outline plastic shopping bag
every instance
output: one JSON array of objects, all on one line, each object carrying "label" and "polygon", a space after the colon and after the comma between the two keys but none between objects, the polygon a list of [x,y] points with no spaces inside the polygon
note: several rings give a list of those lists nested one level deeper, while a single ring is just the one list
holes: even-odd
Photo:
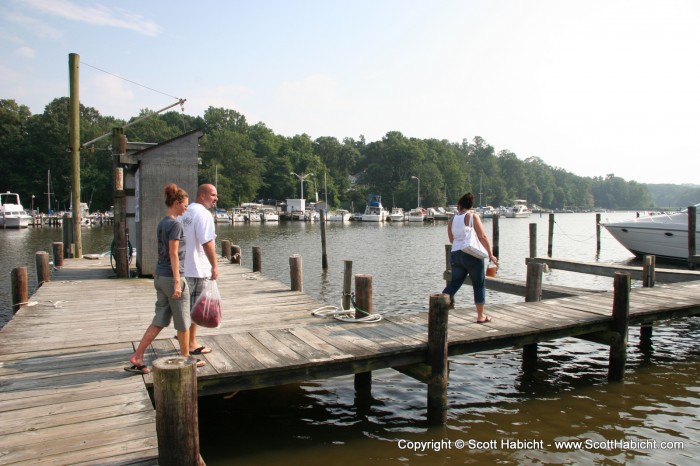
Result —
[{"label": "plastic shopping bag", "polygon": [[194,323],[200,326],[210,328],[216,328],[220,327],[222,320],[222,303],[216,280],[208,280],[202,292],[198,297],[191,311],[191,318]]}]

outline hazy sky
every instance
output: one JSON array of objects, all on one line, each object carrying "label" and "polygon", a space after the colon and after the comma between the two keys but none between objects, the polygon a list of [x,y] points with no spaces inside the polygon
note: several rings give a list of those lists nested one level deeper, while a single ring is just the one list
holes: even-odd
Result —
[{"label": "hazy sky", "polygon": [[214,1],[152,0],[148,1],[5,0],[0,3],[0,98],[13,99],[39,114],[52,99],[68,95],[68,54],[80,54],[80,101],[105,115],[128,119],[146,108],[157,110],[185,97],[185,114],[200,115],[210,106],[238,110],[252,124],[262,121],[277,134],[366,138],[367,142],[379,140],[389,131],[399,131],[408,137],[446,139],[455,143],[481,136],[498,151],[507,149],[522,159],[537,155],[546,163],[581,176],[616,176],[645,183],[700,183],[697,174],[700,139],[700,1],[648,0],[424,0],[283,0]]}]

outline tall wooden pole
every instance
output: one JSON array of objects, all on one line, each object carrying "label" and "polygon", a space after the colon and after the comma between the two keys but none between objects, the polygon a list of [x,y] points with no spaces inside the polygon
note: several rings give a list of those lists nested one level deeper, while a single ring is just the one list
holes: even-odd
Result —
[{"label": "tall wooden pole", "polygon": [[126,142],[123,128],[119,127],[112,129],[112,153],[113,159],[114,181],[114,247],[113,251],[116,271],[118,278],[129,278],[129,259],[128,242],[126,236],[126,200],[124,186],[124,171],[120,162],[121,155],[126,154]]},{"label": "tall wooden pole", "polygon": [[79,123],[80,119],[79,98],[79,64],[80,58],[78,54],[72,53],[69,56],[70,106],[70,142],[72,157],[72,209],[75,249],[74,258],[82,258],[81,222],[80,209],[80,193],[81,189],[80,176],[80,127]]}]

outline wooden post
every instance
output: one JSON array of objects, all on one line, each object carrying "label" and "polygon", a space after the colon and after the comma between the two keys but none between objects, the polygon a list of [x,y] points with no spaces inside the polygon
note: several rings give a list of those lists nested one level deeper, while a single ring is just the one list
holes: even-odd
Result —
[{"label": "wooden post", "polygon": [[27,267],[19,267],[11,270],[11,281],[12,303],[12,310],[14,316],[22,306],[28,302],[28,282]]},{"label": "wooden post", "polygon": [[262,270],[262,252],[261,247],[257,246],[252,247],[253,263],[253,272],[261,272]]},{"label": "wooden post", "polygon": [[[365,313],[355,310],[355,318],[362,317],[367,314],[371,314],[373,310],[372,301],[372,275],[362,274],[355,274],[355,305],[364,311]],[[355,390],[361,394],[365,394],[371,390],[371,372],[355,373],[354,382]]]},{"label": "wooden post", "polygon": [[221,243],[222,257],[223,257],[227,258],[230,262],[232,254],[231,249],[231,244],[230,240],[222,240]]},{"label": "wooden post", "polygon": [[73,220],[69,213],[65,213],[63,217],[61,225],[62,225],[62,239],[64,246],[64,258],[73,258]]},{"label": "wooden post", "polygon": [[529,257],[532,258],[537,257],[537,223],[529,223]]},{"label": "wooden post", "polygon": [[44,282],[50,281],[49,256],[48,252],[42,251],[38,251],[35,256],[37,279],[37,288],[41,287]]},{"label": "wooden post", "polygon": [[554,223],[555,222],[554,217],[554,213],[550,213],[549,216],[549,222],[548,243],[548,257],[552,258],[553,246]]},{"label": "wooden post", "polygon": [[303,292],[303,285],[302,262],[302,257],[298,253],[289,257],[290,271],[291,291],[296,291]]},{"label": "wooden post", "polygon": [[427,419],[429,425],[444,425],[447,420],[447,408],[448,404],[447,395],[449,366],[448,359],[448,333],[449,295],[443,294],[431,294],[429,302],[428,349],[427,362],[431,367],[431,372],[428,384],[427,407]]},{"label": "wooden post", "polygon": [[240,246],[236,245],[232,245],[232,253],[231,260],[230,260],[232,264],[241,264],[241,250]]},{"label": "wooden post", "polygon": [[322,270],[328,270],[328,264],[326,244],[326,216],[325,209],[320,210],[321,235],[322,251]]},{"label": "wooden post", "polygon": [[54,262],[54,267],[58,268],[63,266],[64,262],[64,246],[62,242],[53,242],[52,247]]},{"label": "wooden post", "polygon": [[116,272],[118,278],[129,278],[129,259],[128,242],[126,236],[126,197],[124,187],[124,171],[120,162],[121,156],[126,154],[126,138],[123,127],[113,128],[112,139],[113,174],[114,196],[114,223],[113,227],[114,235],[114,260]]},{"label": "wooden post", "polygon": [[627,344],[628,323],[630,292],[630,274],[627,272],[616,272],[614,279],[613,318],[612,330],[619,334],[619,338],[611,344],[609,359],[609,363],[608,380],[615,381],[623,380],[627,356],[626,348]]},{"label": "wooden post", "polygon": [[343,288],[342,302],[342,306],[343,310],[349,310],[351,306],[351,298],[352,276],[352,260],[345,260],[344,263]]},{"label": "wooden post", "polygon": [[[642,276],[642,287],[654,287],[655,283],[655,256],[651,255],[646,255],[644,258],[644,262]],[[645,323],[640,326],[640,347],[645,348],[651,348],[651,340],[653,332],[653,323]]]},{"label": "wooden post", "polygon": [[596,217],[596,253],[599,254],[601,249],[601,214],[597,212]]},{"label": "wooden post", "polygon": [[75,248],[73,252],[73,257],[82,259],[81,220],[81,209],[80,211],[81,192],[80,149],[81,149],[80,134],[79,70],[80,66],[80,56],[75,53],[69,53],[69,119],[72,168],[72,199],[73,237]]},{"label": "wooden post", "polygon": [[[452,245],[450,244],[445,244],[445,271],[450,271],[451,273],[451,249]],[[445,280],[446,284],[446,286],[450,284],[450,280]],[[494,256],[495,254],[495,249],[494,251]]]},{"label": "wooden post", "polygon": [[500,236],[499,227],[499,214],[495,214],[492,218],[492,252],[495,257],[500,257],[500,253],[499,240]]},{"label": "wooden post", "polygon": [[156,412],[156,429],[158,438],[159,464],[164,466],[175,465],[204,465],[199,452],[198,409],[197,390],[196,361],[195,357],[187,357],[178,356],[161,358],[153,361],[154,375],[153,383]]},{"label": "wooden post", "polygon": [[690,269],[695,270],[697,264],[696,259],[696,240],[697,218],[697,210],[695,206],[688,206],[688,251],[689,263]]},{"label": "wooden post", "polygon": [[[525,302],[540,302],[542,293],[542,278],[545,264],[532,262],[527,265],[527,272],[525,298]],[[523,369],[530,370],[536,366],[538,357],[538,343],[531,343],[523,346]]]}]

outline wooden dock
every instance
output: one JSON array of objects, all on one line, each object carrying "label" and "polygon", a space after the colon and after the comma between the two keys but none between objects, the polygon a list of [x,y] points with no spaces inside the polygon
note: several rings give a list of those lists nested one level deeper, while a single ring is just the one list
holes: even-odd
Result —
[{"label": "wooden dock", "polygon": [[[68,260],[0,332],[0,464],[159,464],[154,411],[148,391],[153,377],[129,374],[122,369],[152,318],[155,295],[151,279],[115,279],[107,261]],[[415,367],[426,362],[428,331],[428,312],[385,316],[380,322],[369,324],[346,323],[312,316],[310,312],[325,305],[302,293],[289,291],[289,286],[236,265],[221,265],[219,283],[224,302],[225,319],[220,329],[202,329],[200,341],[215,351],[202,357],[208,366],[198,369],[198,395],[204,396],[389,368]],[[489,305],[488,312],[494,319],[490,324],[476,324],[471,303],[449,313],[449,354],[454,355],[525,345],[538,342],[611,330],[613,293],[604,292],[532,303]],[[633,290],[630,297],[629,324],[639,324],[700,314],[700,281]],[[147,361],[178,354],[173,328],[165,329],[147,354]]]}]

